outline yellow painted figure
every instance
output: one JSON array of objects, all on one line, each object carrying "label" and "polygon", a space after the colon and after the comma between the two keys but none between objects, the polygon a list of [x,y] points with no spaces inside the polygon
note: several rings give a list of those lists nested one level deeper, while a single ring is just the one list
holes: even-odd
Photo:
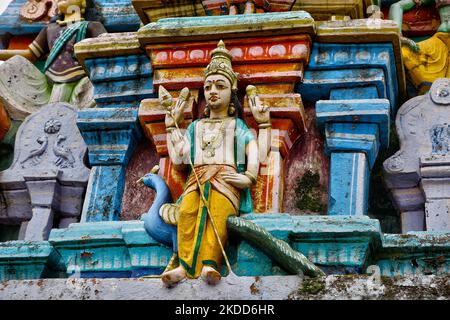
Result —
[{"label": "yellow painted figure", "polygon": [[[252,205],[249,187],[255,182],[258,174],[260,157],[258,143],[242,118],[242,111],[236,95],[237,87],[237,74],[233,72],[231,64],[231,55],[221,41],[218,46],[211,54],[211,61],[205,72],[204,92],[207,105],[204,118],[199,119],[190,124],[183,135],[177,124],[182,122],[183,109],[186,103],[181,97],[173,109],[169,110],[165,122],[168,134],[168,149],[171,160],[179,169],[188,167],[191,172],[182,195],[179,200],[178,231],[178,253],[180,266],[163,274],[162,279],[166,285],[171,285],[187,277],[192,278],[202,277],[209,285],[219,282],[222,262],[223,247],[227,241],[227,232],[226,221],[229,216],[252,211]],[[260,125],[260,136],[267,138],[270,127],[269,109],[261,104],[254,94],[250,106],[255,119]]]},{"label": "yellow painted figure", "polygon": [[402,47],[402,54],[405,66],[408,71],[410,79],[415,88],[417,88],[420,94],[426,93],[436,79],[450,77],[449,59],[450,43],[450,33],[442,32],[438,32],[430,38],[418,43],[419,50],[415,51],[408,47]]},{"label": "yellow painted figure", "polygon": [[401,0],[391,6],[389,15],[390,19],[396,21],[401,31],[403,18],[403,13],[412,9],[416,6],[435,4],[439,12],[441,23],[436,33],[429,39],[416,43],[410,39],[402,37],[402,54],[405,66],[408,71],[409,78],[419,94],[423,94],[428,91],[432,83],[439,78],[450,77],[449,59],[450,45],[450,0]]}]

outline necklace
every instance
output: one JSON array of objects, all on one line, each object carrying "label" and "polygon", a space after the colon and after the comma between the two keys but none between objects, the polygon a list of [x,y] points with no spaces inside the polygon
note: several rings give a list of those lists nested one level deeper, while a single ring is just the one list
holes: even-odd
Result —
[{"label": "necklace", "polygon": [[[215,156],[216,149],[222,145],[225,133],[225,127],[228,121],[221,119],[205,119],[202,128],[201,133],[202,137],[201,148],[205,153],[206,157],[211,158]],[[217,130],[216,126],[217,122],[221,124]],[[208,132],[206,132],[206,127],[208,127]]]}]

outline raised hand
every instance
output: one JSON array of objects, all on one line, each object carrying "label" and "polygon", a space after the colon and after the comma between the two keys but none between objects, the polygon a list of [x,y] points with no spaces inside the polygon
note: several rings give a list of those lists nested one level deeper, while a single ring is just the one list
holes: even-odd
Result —
[{"label": "raised hand", "polygon": [[174,107],[173,104],[173,98],[167,90],[163,86],[159,86],[159,100],[162,106],[166,108],[165,124],[167,128],[176,126],[176,124],[180,124],[184,119],[183,114],[184,116],[184,109],[190,96],[189,88],[183,88]]},{"label": "raised hand", "polygon": [[270,110],[268,106],[262,104],[257,94],[257,90],[255,86],[251,85],[248,85],[246,89],[248,101],[250,107],[254,118],[258,124],[269,123],[270,121]]}]

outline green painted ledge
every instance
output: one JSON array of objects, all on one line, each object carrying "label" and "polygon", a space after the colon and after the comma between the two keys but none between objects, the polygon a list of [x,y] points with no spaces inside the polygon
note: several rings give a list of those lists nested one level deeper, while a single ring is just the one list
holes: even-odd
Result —
[{"label": "green painted ledge", "polygon": [[[389,276],[427,274],[450,274],[450,233],[418,232],[403,235],[385,234],[381,233],[379,221],[365,216],[356,217],[338,216],[293,216],[286,214],[251,214],[242,216],[265,228],[273,235],[289,243],[291,247],[301,252],[328,274],[364,274],[369,266],[378,266],[382,275]],[[143,221],[121,221],[71,224],[67,229],[52,229],[49,241],[35,243],[19,241],[0,243],[0,280],[21,279],[35,279],[55,276],[55,271],[67,271],[61,277],[75,276],[96,278],[131,277],[160,274],[167,264],[172,254],[171,249],[158,243],[146,234]],[[230,244],[227,249],[233,270],[238,276],[287,275],[284,271],[262,252],[248,243],[230,235]]]},{"label": "green painted ledge", "polygon": [[18,280],[29,279],[50,278],[59,277],[61,272],[65,272],[65,266],[61,262],[61,258],[59,254],[49,242],[45,241],[40,242],[18,241],[10,241],[8,242],[0,243],[0,280]]}]

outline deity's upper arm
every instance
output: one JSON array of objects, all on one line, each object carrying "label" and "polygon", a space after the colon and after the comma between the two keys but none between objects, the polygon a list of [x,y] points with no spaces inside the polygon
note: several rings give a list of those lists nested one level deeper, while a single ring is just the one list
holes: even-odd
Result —
[{"label": "deity's upper arm", "polygon": [[88,37],[93,38],[97,37],[102,34],[107,33],[107,31],[102,23],[97,21],[92,21],[89,23],[88,30]]},{"label": "deity's upper arm", "polygon": [[43,56],[49,52],[50,51],[48,45],[48,36],[47,38],[48,32],[48,26],[45,26],[34,40],[29,46],[29,48],[37,58],[39,58]]}]

